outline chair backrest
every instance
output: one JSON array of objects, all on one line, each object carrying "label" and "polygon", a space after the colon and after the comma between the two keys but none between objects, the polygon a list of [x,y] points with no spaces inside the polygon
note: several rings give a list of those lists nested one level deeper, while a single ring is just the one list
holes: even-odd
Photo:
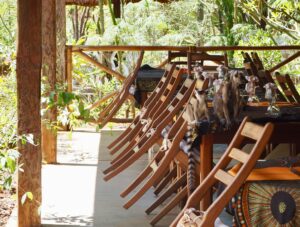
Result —
[{"label": "chair backrest", "polygon": [[[257,75],[258,78],[263,78],[263,82],[266,83],[272,83],[276,84],[270,72],[271,71],[265,70],[265,69],[262,62],[260,58],[256,52],[251,52],[251,58],[252,56],[254,66],[256,67]],[[286,99],[283,95],[279,89],[277,89],[278,100],[283,101],[287,100]],[[251,68],[251,66],[249,63],[248,66],[250,65]]]},{"label": "chair backrest", "polygon": [[288,74],[284,75],[282,75],[278,72],[275,72],[275,76],[280,86],[283,91],[284,94],[289,102],[294,103],[300,103],[300,96],[296,88],[295,87],[293,82]]},{"label": "chair backrest", "polygon": [[187,56],[186,52],[187,53],[186,51],[168,51],[168,62],[172,63],[170,62],[174,61],[172,60],[178,57],[185,57]]},{"label": "chair backrest", "polygon": [[150,118],[154,119],[160,115],[162,111],[164,111],[166,107],[167,107],[175,92],[178,87],[178,86],[182,80],[182,76],[184,72],[184,69],[175,69],[173,72],[169,81],[162,93],[160,97],[157,101],[156,106],[159,108],[154,108],[150,114],[149,113]]},{"label": "chair backrest", "polygon": [[242,55],[244,59],[244,67],[249,77],[250,76],[256,76],[258,79],[258,83],[260,88],[264,89],[264,85],[269,82],[268,81],[266,78],[264,74],[259,74],[259,69],[258,71],[259,66],[258,66],[259,64],[257,60],[256,59],[256,64],[253,62],[249,54],[245,52],[242,52]]},{"label": "chair backrest", "polygon": [[[228,62],[227,57],[226,55],[211,55],[205,52],[187,52],[187,58],[188,70],[188,74],[191,75],[192,73],[192,66],[197,63],[198,63],[202,66],[204,70],[209,71],[215,71],[218,66],[219,65],[223,65],[228,66]],[[216,63],[218,65],[204,65],[205,60],[206,61],[208,61]]]},{"label": "chair backrest", "polygon": [[167,64],[165,71],[162,77],[156,87],[151,94],[147,99],[144,104],[144,107],[147,108],[152,108],[155,103],[157,99],[157,98],[161,96],[166,87],[169,82],[170,78],[171,78],[176,67],[176,65],[174,64]]},{"label": "chair backrest", "polygon": [[264,67],[262,62],[257,53],[258,52],[251,52],[251,55],[253,62],[255,65],[258,71],[260,70],[264,70]]},{"label": "chair backrest", "polygon": [[164,127],[172,118],[187,101],[190,97],[192,93],[194,90],[196,81],[192,79],[187,78],[176,95],[171,102],[161,114],[155,118],[155,120],[153,123],[153,127],[159,126],[160,127]]},{"label": "chair backrest", "polygon": [[[217,164],[205,179],[189,198],[185,208],[197,207],[199,203],[205,195],[217,182],[221,182],[226,185],[224,190],[214,201],[204,213],[199,226],[206,227],[214,226],[214,222],[224,208],[239,189],[243,183],[248,177],[262,153],[272,134],[274,127],[272,123],[268,123],[264,126],[262,126],[249,122],[249,118],[245,117],[231,142],[220,160]],[[232,175],[225,170],[233,159],[240,163],[240,167],[236,175]],[[252,150],[248,153],[240,149],[244,140],[250,140],[255,142]]]}]

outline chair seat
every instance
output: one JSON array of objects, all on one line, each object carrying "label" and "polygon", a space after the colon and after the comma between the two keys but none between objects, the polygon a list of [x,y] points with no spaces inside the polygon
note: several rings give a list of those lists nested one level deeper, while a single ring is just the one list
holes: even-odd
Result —
[{"label": "chair seat", "polygon": [[[247,177],[246,181],[251,181],[280,180],[300,180],[300,175],[295,174],[289,167],[266,167],[268,168],[253,169],[249,176]],[[240,169],[240,164],[236,164],[229,172],[229,173],[235,176],[239,169]],[[293,170],[298,172],[299,174],[300,172],[300,167],[293,167]]]}]

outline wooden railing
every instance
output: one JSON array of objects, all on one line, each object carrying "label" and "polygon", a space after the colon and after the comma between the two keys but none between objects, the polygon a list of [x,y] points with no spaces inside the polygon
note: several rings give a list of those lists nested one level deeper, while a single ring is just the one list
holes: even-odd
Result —
[{"label": "wooden railing", "polygon": [[[291,50],[298,51],[280,63],[271,68],[269,71],[272,72],[287,64],[300,56],[300,45],[284,46],[206,46],[202,47],[190,46],[82,46],[78,45],[74,46],[68,45],[66,47],[66,80],[68,88],[68,91],[72,91],[72,79],[73,63],[72,65],[73,54],[77,55],[88,62],[94,65],[101,70],[115,77],[122,82],[125,78],[122,74],[109,68],[91,57],[84,52],[103,51],[101,52],[114,51],[156,51],[189,52],[215,52],[238,51],[276,51]],[[92,109],[97,107],[108,99],[114,96],[116,92],[107,95],[90,106],[89,109]],[[162,60],[160,66],[162,66],[168,62],[168,60]]]}]

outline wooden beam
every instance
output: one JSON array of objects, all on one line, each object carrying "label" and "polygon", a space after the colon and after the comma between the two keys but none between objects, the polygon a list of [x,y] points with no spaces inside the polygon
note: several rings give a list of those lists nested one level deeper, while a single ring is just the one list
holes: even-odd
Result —
[{"label": "wooden beam", "polygon": [[80,51],[75,53],[77,54],[84,59],[90,63],[95,65],[96,66],[100,69],[113,76],[114,76],[121,81],[124,81],[122,80],[126,79],[123,75],[118,72],[117,72],[113,70],[112,70],[104,65],[95,60],[91,57],[85,53],[84,53]]},{"label": "wooden beam", "polygon": [[207,46],[203,47],[185,46],[124,46],[126,45],[120,46],[112,46],[114,45],[106,46],[83,46],[77,45],[79,46],[72,46],[72,51],[76,52],[81,51],[139,51],[143,50],[148,51],[190,51],[191,49],[194,51],[200,52],[202,51],[206,52],[211,51],[224,51],[245,50],[243,51],[250,50],[256,51],[273,50],[300,50],[300,45],[282,46]]},{"label": "wooden beam", "polygon": [[118,94],[119,92],[120,91],[115,91],[113,92],[112,92],[103,97],[99,100],[94,103],[86,108],[86,109],[91,110],[96,108],[102,103],[106,101],[112,97]]},{"label": "wooden beam", "polygon": [[[41,0],[18,0],[18,27],[17,58],[17,65],[16,69],[17,75],[18,116],[18,135],[22,136],[26,135],[32,138],[35,143],[35,146],[28,142],[26,144],[18,143],[18,149],[21,155],[19,159],[19,166],[22,165],[23,171],[18,171],[17,195],[18,201],[18,226],[21,227],[41,226],[41,217],[39,211],[41,204],[41,128],[40,105],[42,52],[42,28],[41,21],[42,9]],[[26,192],[31,192],[33,195],[33,200],[28,199],[22,204],[21,199]]]},{"label": "wooden beam", "polygon": [[[42,8],[43,12],[42,19],[42,47],[43,45],[42,54],[42,74],[45,79],[42,81],[45,83],[45,87],[50,90],[45,91],[44,96],[49,96],[51,92],[55,91],[56,79],[56,0],[42,0]],[[47,110],[43,117],[42,126],[42,148],[43,160],[47,163],[57,163],[57,135],[56,130],[54,130],[49,127],[49,123],[56,122],[57,120],[57,113],[56,108],[47,109]],[[47,108],[46,104],[43,104],[43,108]]]},{"label": "wooden beam", "polygon": [[297,52],[286,59],[270,69],[268,71],[271,73],[277,70],[283,66],[287,64],[297,58],[300,57],[300,51]]}]

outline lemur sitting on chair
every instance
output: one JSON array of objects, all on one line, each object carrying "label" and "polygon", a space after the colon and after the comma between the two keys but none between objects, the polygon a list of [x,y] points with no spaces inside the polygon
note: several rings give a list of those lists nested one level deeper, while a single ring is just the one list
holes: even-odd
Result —
[{"label": "lemur sitting on chair", "polygon": [[230,128],[233,120],[237,118],[241,110],[242,102],[240,95],[239,87],[242,83],[243,74],[241,72],[234,70],[230,70],[225,74],[224,79],[219,79],[214,82],[215,90],[215,94],[213,100],[213,104],[214,112],[218,118],[221,124],[224,125],[226,129]]}]

